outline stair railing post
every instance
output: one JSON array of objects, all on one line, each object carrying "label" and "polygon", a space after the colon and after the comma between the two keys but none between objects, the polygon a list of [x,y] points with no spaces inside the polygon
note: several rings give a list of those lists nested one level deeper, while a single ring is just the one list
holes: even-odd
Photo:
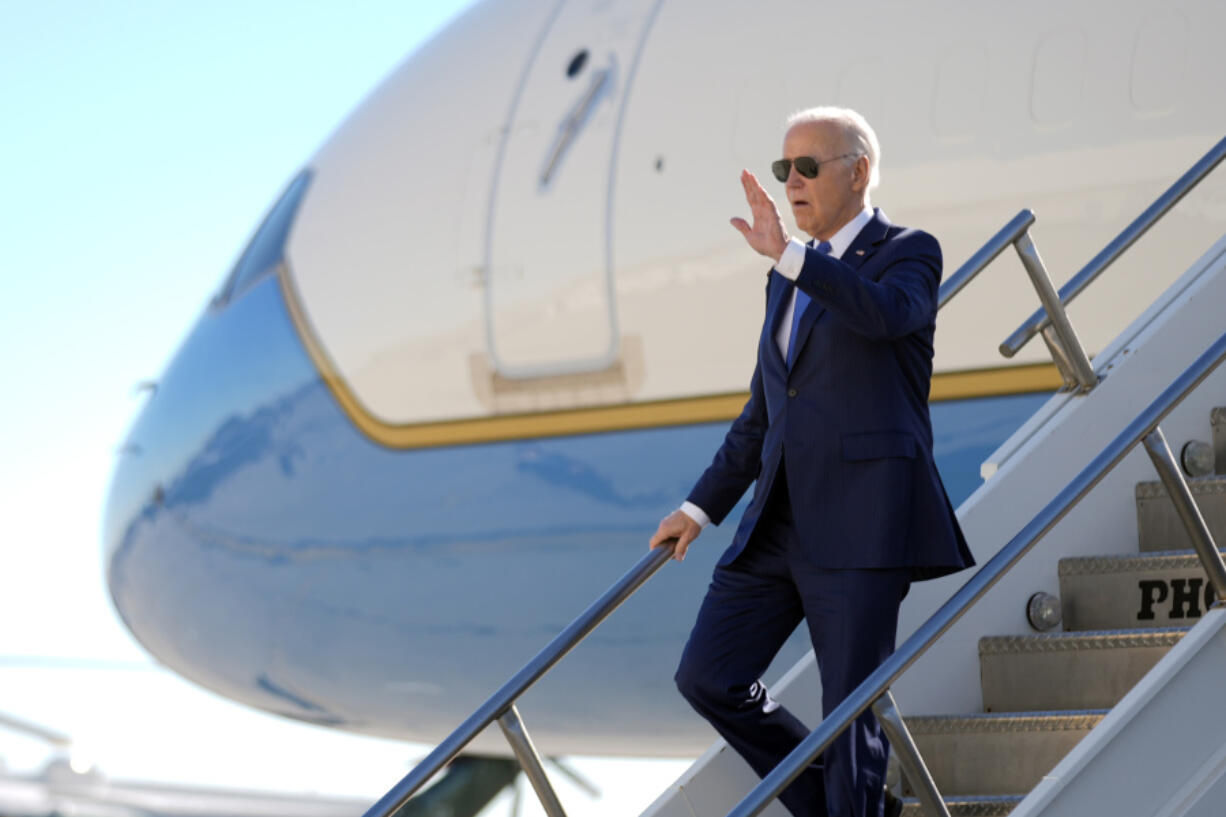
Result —
[{"label": "stair railing post", "polygon": [[872,705],[872,709],[890,744],[894,749],[903,772],[919,799],[926,817],[950,817],[950,813],[928,769],[910,732],[907,728],[890,690],[888,688]]},{"label": "stair railing post", "polygon": [[[726,817],[755,817],[815,760],[852,721],[865,711],[886,691],[1004,575],[1077,505],[1127,454],[1226,359],[1226,336],[1224,332],[1091,460],[1066,486],[991,558],[851,693],[734,807]],[[1226,565],[1221,566],[1221,578],[1226,579]],[[1171,464],[1174,457],[1165,449]]]},{"label": "stair railing post", "polygon": [[[1063,303],[1069,303],[1122,255],[1188,193],[1195,187],[1226,158],[1226,136],[1220,140],[1199,160],[1078,272],[1061,288],[1060,299]],[[1038,309],[999,346],[1003,356],[1011,358],[1038,332],[1047,325],[1051,314]]]},{"label": "stair railing post", "polygon": [[1192,542],[1219,602],[1226,602],[1226,565],[1185,479],[1160,427],[1156,427],[1143,438],[1144,446]]},{"label": "stair railing post", "polygon": [[1030,209],[1023,209],[991,238],[948,278],[941,284],[938,294],[938,310],[942,308],[993,261],[1012,244],[1016,237],[1031,226],[1035,221],[1035,214]]},{"label": "stair railing post", "polygon": [[1083,392],[1091,390],[1097,384],[1097,377],[1038,252],[1028,230],[1014,241],[1014,247],[1027,272],[1048,316],[1055,334],[1055,339],[1045,334],[1050,349],[1054,342],[1064,354],[1060,355],[1053,351],[1058,366],[1062,364],[1061,357],[1065,358],[1071,376],[1078,390]]},{"label": "stair railing post", "polygon": [[538,797],[548,817],[567,817],[564,810],[548,779],[546,771],[515,706],[511,705],[497,720],[522,768]]},{"label": "stair railing post", "polygon": [[370,808],[363,817],[390,817],[452,760],[482,731],[494,721],[504,717],[519,697],[554,666],[671,558],[676,545],[675,537],[644,555],[636,565],[596,600],[477,709],[453,732]]},{"label": "stair railing post", "polygon": [[1063,347],[1050,322],[1040,334],[1061,376],[1064,389],[1073,390],[1078,389],[1078,383],[1072,367],[1071,359]]}]

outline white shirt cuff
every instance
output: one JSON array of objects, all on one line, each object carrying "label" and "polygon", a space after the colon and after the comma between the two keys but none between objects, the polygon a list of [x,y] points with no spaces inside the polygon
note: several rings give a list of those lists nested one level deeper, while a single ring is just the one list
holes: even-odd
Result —
[{"label": "white shirt cuff", "polygon": [[710,524],[710,519],[706,513],[696,505],[688,501],[684,501],[679,509],[693,521],[697,523],[703,529]]},{"label": "white shirt cuff", "polygon": [[805,258],[806,245],[795,238],[790,238],[779,260],[775,266],[776,271],[789,280],[795,281],[801,272]]}]

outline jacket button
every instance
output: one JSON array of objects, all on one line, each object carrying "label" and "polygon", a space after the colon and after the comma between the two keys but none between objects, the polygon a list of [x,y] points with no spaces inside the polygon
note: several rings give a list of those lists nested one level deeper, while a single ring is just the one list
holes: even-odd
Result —
[{"label": "jacket button", "polygon": [[790,388],[787,393],[789,397],[796,397],[798,393],[798,391],[794,388]]}]

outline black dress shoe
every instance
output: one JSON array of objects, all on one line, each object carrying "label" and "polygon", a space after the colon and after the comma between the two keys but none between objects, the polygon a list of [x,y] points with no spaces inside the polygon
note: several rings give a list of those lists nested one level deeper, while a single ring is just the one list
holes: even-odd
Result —
[{"label": "black dress shoe", "polygon": [[884,793],[884,802],[883,817],[900,817],[903,807],[902,799],[896,798],[888,788]]}]

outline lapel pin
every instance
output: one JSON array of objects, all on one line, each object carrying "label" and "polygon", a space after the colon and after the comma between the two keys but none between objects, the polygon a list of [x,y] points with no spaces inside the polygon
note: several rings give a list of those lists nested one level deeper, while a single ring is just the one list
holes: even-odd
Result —
[{"label": "lapel pin", "polygon": [[865,251],[861,249],[862,250],[857,250],[855,254],[859,256],[863,256],[865,253]]}]

